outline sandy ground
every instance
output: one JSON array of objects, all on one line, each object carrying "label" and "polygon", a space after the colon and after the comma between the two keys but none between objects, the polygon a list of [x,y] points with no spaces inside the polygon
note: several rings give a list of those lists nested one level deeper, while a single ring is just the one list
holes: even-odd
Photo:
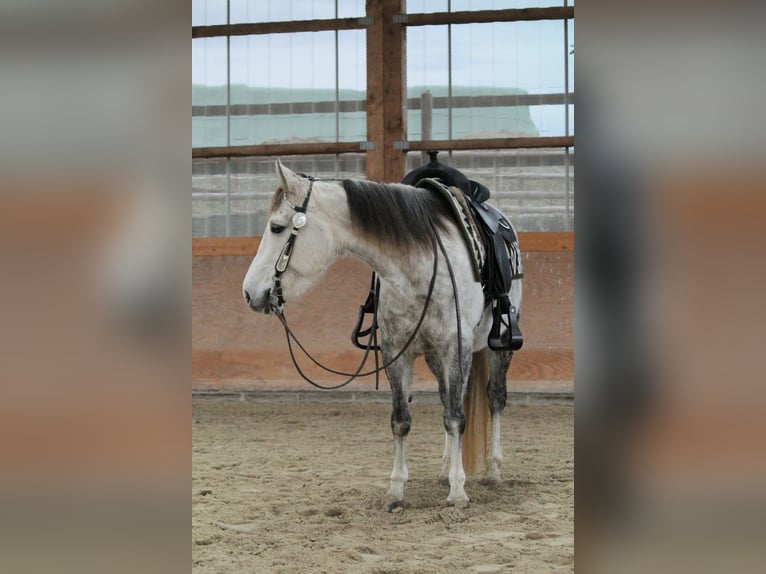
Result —
[{"label": "sandy ground", "polygon": [[447,572],[573,572],[573,409],[572,405],[512,404],[506,409],[503,432],[504,462],[502,484],[492,489],[470,477],[465,489],[473,501],[465,511],[446,507],[447,488],[437,483],[443,439],[440,406],[418,404],[416,394],[409,453],[410,478],[405,493],[405,509],[395,514],[379,510],[388,482],[392,457],[388,405],[377,403],[320,403],[201,400],[193,401],[192,550],[194,573],[349,572],[384,574]]}]

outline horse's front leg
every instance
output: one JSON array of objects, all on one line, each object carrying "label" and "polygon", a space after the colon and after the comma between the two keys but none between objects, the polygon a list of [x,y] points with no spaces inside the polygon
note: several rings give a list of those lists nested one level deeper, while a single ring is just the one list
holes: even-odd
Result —
[{"label": "horse's front leg", "polygon": [[[407,454],[407,440],[411,424],[411,416],[409,408],[409,399],[412,374],[412,357],[402,356],[385,370],[392,390],[392,405],[391,424],[394,446],[393,467],[390,479],[390,486],[384,500],[384,509],[390,511],[402,505],[404,494],[404,487],[408,477]],[[394,355],[383,349],[383,358],[387,361],[386,355]]]},{"label": "horse's front leg", "polygon": [[[445,371],[444,363],[439,355],[435,354],[425,354],[425,360],[428,366],[437,379],[438,383],[439,393],[442,404],[446,406],[447,402],[447,392],[448,384],[447,375]],[[449,485],[450,455],[450,448],[451,444],[448,432],[445,431],[445,442],[442,457],[442,465],[439,477],[439,483],[446,486]]]},{"label": "horse's front leg", "polygon": [[448,382],[446,395],[443,399],[444,412],[443,417],[446,434],[444,462],[449,458],[449,470],[448,474],[450,489],[447,499],[447,505],[462,508],[467,507],[470,499],[465,492],[464,487],[466,477],[462,461],[462,436],[465,429],[464,397],[467,386],[467,380],[471,367],[471,346],[463,344],[463,358],[457,357],[457,352],[453,353],[454,358],[449,364],[446,378]]}]

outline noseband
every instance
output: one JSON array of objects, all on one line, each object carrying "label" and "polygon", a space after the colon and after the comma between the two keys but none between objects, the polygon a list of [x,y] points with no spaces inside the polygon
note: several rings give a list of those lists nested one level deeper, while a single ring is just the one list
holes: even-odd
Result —
[{"label": "noseband", "polygon": [[283,190],[283,199],[295,212],[292,218],[293,227],[289,237],[284,246],[275,264],[274,288],[271,295],[276,299],[276,305],[271,304],[272,310],[276,312],[281,311],[285,302],[280,278],[284,273],[288,267],[299,231],[306,225],[307,219],[306,212],[311,195],[314,183],[316,179],[310,176],[304,176],[309,180],[310,184],[305,198],[301,206],[296,206],[289,202]]}]

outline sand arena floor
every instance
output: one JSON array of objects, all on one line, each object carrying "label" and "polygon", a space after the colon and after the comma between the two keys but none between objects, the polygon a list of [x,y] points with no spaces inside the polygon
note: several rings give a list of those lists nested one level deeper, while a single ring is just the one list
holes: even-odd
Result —
[{"label": "sand arena floor", "polygon": [[480,484],[475,476],[467,481],[466,490],[473,502],[465,511],[446,507],[447,488],[438,483],[443,437],[440,405],[419,404],[416,394],[408,456],[410,478],[405,493],[405,508],[396,514],[380,511],[391,469],[392,451],[388,405],[373,402],[333,403],[228,401],[204,399],[193,400],[192,553],[194,573],[300,573],[305,572],[394,574],[444,572],[573,572],[574,524],[573,406],[569,404],[509,404],[505,411],[503,433],[504,462],[502,483],[494,489]]}]

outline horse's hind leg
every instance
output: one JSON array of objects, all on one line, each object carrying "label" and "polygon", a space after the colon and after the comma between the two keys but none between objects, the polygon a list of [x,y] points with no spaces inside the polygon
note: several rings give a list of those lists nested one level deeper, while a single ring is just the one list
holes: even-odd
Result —
[{"label": "horse's hind leg", "polygon": [[465,345],[462,360],[454,352],[454,358],[447,367],[445,374],[448,382],[446,396],[442,398],[444,405],[444,428],[446,432],[445,459],[449,458],[449,482],[450,488],[447,497],[447,505],[462,508],[468,506],[469,499],[465,491],[465,471],[463,467],[462,440],[465,429],[465,413],[463,406],[468,375],[471,370],[471,345]]},{"label": "horse's hind leg", "polygon": [[502,461],[502,453],[500,437],[500,426],[501,414],[506,404],[507,395],[506,384],[506,374],[510,364],[512,356],[512,351],[489,351],[489,379],[488,392],[491,417],[491,423],[487,461],[487,469],[483,478],[482,482],[486,484],[498,484],[500,480],[500,468]]},{"label": "horse's hind leg", "polygon": [[[387,368],[386,372],[392,391],[392,403],[391,426],[394,442],[394,453],[393,468],[390,479],[390,486],[384,501],[384,509],[390,511],[402,505],[404,493],[404,486],[408,478],[407,453],[407,439],[411,424],[411,415],[409,409],[409,400],[412,371],[412,358],[402,357]],[[384,349],[384,362],[386,359],[386,354]]]}]

